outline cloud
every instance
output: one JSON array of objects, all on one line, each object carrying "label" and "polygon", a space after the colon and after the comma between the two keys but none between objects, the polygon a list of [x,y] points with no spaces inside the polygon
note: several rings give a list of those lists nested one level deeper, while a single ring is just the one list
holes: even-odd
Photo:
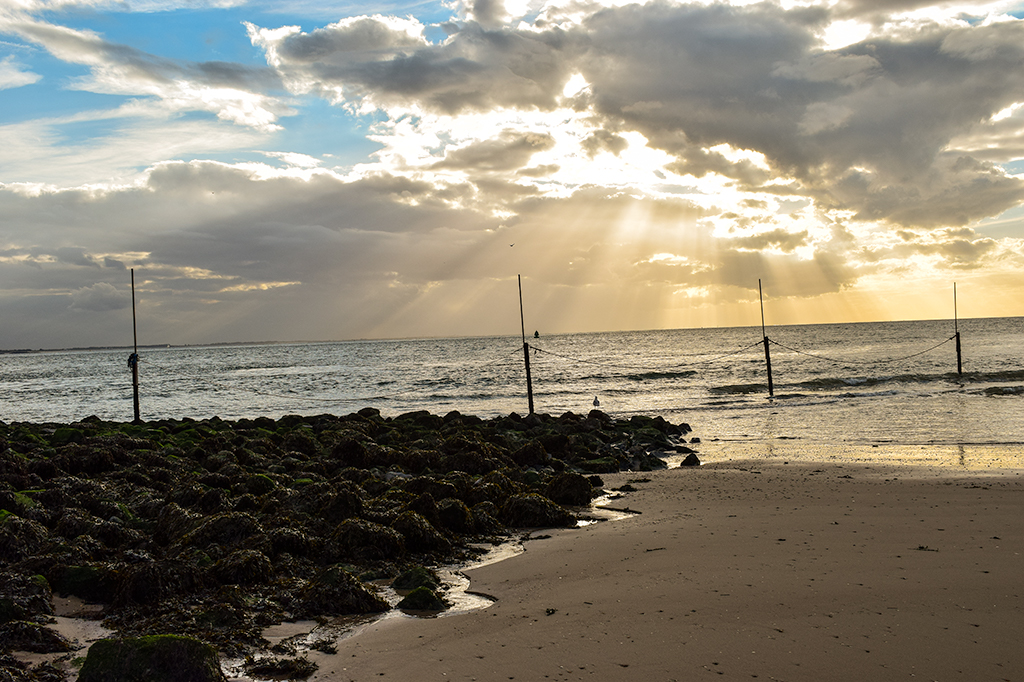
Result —
[{"label": "cloud", "polygon": [[92,286],[79,288],[71,293],[71,310],[82,312],[103,312],[123,309],[131,306],[130,294],[119,290],[109,283],[98,283]]},{"label": "cloud", "polygon": [[90,74],[75,81],[72,87],[90,92],[131,96],[156,97],[166,106],[179,111],[207,111],[226,121],[263,130],[276,130],[278,117],[291,113],[289,107],[273,91],[283,92],[283,85],[274,69],[221,62],[189,62],[159,57],[126,45],[109,42],[96,33],[47,23],[23,15],[0,22],[0,29],[43,47],[55,57],[66,62],[88,66]]},{"label": "cloud", "polygon": [[[1007,5],[968,2],[956,10],[914,0],[894,4],[863,0],[804,6],[655,1],[640,3],[478,1],[447,4],[454,16],[383,9],[312,28],[289,17],[266,29],[268,14],[253,14],[246,35],[267,66],[177,59],[109,40],[58,13],[5,15],[3,29],[73,67],[73,88],[118,96],[114,107],[8,120],[0,129],[4,164],[0,187],[0,312],[6,323],[0,346],[16,344],[22,327],[45,312],[47,340],[61,333],[81,346],[108,335],[129,267],[135,270],[148,333],[168,343],[279,336],[314,338],[495,332],[505,329],[499,295],[520,274],[528,275],[546,328],[649,327],[697,322],[691,309],[744,302],[760,277],[773,294],[806,301],[854,288],[917,278],[1013,275],[1024,263],[1024,243],[1008,228],[995,240],[978,223],[1024,205],[1024,106],[1024,22],[1005,13]],[[0,61],[0,87],[41,69]],[[841,19],[861,38],[839,41],[833,34]],[[356,140],[351,157],[326,152]]]},{"label": "cloud", "polygon": [[436,46],[427,42],[418,23],[375,16],[352,18],[309,33],[293,30],[270,30],[249,26],[252,42],[266,51],[268,62],[276,67],[295,90],[318,90],[327,96],[361,100],[381,106],[413,106],[444,114],[503,107],[553,109],[572,68],[562,54],[566,37],[558,32],[536,32],[501,29],[489,30],[474,22],[466,22],[446,41]]},{"label": "cloud", "polygon": [[0,90],[21,87],[35,83],[42,79],[41,75],[26,70],[14,60],[13,55],[0,60]]},{"label": "cloud", "polygon": [[550,135],[542,133],[533,133],[505,130],[497,138],[473,142],[465,146],[447,151],[445,159],[433,165],[433,169],[471,169],[479,171],[486,170],[517,170],[528,164],[533,155],[538,152],[550,149],[554,146],[554,140]]},{"label": "cloud", "polygon": [[[829,10],[813,7],[786,9],[768,4],[742,6],[653,3],[581,10],[570,24],[552,22],[557,10],[551,7],[530,26],[483,25],[468,19],[446,41],[433,45],[423,38],[423,26],[376,17],[353,18],[314,32],[251,30],[283,77],[363,106],[412,107],[451,117],[452,131],[464,114],[496,108],[553,111],[569,103],[560,95],[569,79],[579,73],[588,85],[571,103],[590,111],[593,130],[579,138],[579,148],[590,157],[602,150],[621,153],[626,130],[641,134],[649,146],[674,155],[666,170],[700,178],[713,174],[736,180],[752,190],[788,181],[792,194],[812,197],[830,210],[851,210],[860,218],[923,226],[959,224],[999,212],[1021,200],[1022,184],[994,167],[951,162],[944,154],[952,141],[1014,103],[1024,81],[1021,22],[1007,21],[978,26],[921,23],[911,32],[882,27],[868,40],[833,51],[821,49],[821,34],[833,17]],[[481,140],[448,151],[435,170],[457,165],[462,150],[483,151],[491,144]],[[527,177],[528,156],[507,158],[506,169]],[[730,157],[717,150],[722,146],[756,153],[763,162]],[[834,12],[876,13],[880,4],[847,4]],[[494,164],[483,155],[479,171],[494,171]],[[908,12],[923,4],[910,2],[895,9]],[[1004,138],[1022,130],[1016,119]],[[568,167],[553,158],[546,166]]]}]

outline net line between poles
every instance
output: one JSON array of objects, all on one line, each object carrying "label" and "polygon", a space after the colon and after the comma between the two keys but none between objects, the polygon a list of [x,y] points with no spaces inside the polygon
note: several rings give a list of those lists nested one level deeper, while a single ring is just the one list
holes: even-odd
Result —
[{"label": "net line between poles", "polygon": [[[340,398],[318,398],[299,395],[288,395],[270,392],[255,388],[248,388],[248,390],[258,395],[289,400],[296,400],[312,402],[323,404],[332,404],[370,402],[406,397],[419,391],[413,389],[387,395]],[[230,387],[207,376],[198,374],[191,377],[193,381],[201,381],[215,388],[228,392],[240,389]],[[509,356],[521,352],[521,348],[517,348],[497,359],[478,365],[482,367],[488,367],[507,362]],[[168,366],[164,366],[160,369],[168,370]],[[155,367],[160,367],[160,363],[156,363]]]},{"label": "net line between poles", "polygon": [[704,360],[668,366],[651,367],[647,366],[599,362],[546,350],[533,345],[529,347],[538,352],[579,363],[612,368],[651,372],[678,370],[709,364],[719,360],[737,355],[747,351],[754,347],[763,344],[759,341],[755,343],[737,350]]},{"label": "net line between poles", "polygon": [[955,339],[955,336],[944,340],[933,346],[922,351],[901,357],[882,360],[862,360],[848,359],[844,360],[800,350],[771,339],[768,340],[772,344],[795,353],[821,360],[825,360],[839,364],[843,364],[880,365],[900,362],[920,356],[930,352],[946,344]]}]

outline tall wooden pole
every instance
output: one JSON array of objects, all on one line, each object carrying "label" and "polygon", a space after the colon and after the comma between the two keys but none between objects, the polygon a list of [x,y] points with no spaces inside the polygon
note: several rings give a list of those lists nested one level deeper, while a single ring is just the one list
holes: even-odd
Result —
[{"label": "tall wooden pole", "polygon": [[962,363],[961,340],[960,334],[958,328],[957,299],[956,296],[956,283],[954,282],[953,292],[954,294],[954,311],[955,333],[955,340],[957,359],[957,371],[959,376],[962,376]]},{"label": "tall wooden pole", "polygon": [[132,304],[133,322],[133,352],[128,361],[129,366],[132,372],[134,419],[135,424],[141,423],[140,413],[139,390],[138,359],[137,346],[137,329],[136,320],[135,297],[134,269],[131,269]]},{"label": "tall wooden pole", "polygon": [[519,297],[521,316],[521,323],[524,355],[527,385],[529,414],[534,414],[534,403],[530,365],[529,346],[526,340],[525,333],[525,321],[523,309],[522,294],[521,275],[517,275],[519,286]]},{"label": "tall wooden pole", "polygon": [[769,340],[766,334],[764,316],[763,297],[761,283],[759,278],[759,295],[761,311],[761,316],[763,340],[766,363],[768,387],[770,397],[774,396],[773,380],[772,375],[771,363],[769,345]]}]

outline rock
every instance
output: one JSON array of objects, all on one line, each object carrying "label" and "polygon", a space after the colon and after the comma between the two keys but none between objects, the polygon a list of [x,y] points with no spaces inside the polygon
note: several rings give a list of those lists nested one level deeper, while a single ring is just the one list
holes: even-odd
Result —
[{"label": "rock", "polygon": [[421,611],[442,611],[448,608],[448,604],[433,591],[428,587],[422,586],[416,588],[400,601],[397,607],[402,610]]},{"label": "rock", "polygon": [[318,665],[304,657],[300,658],[281,658],[271,657],[248,662],[242,667],[247,675],[259,679],[295,680],[308,678],[318,669]]},{"label": "rock", "polygon": [[438,531],[430,523],[427,519],[417,512],[405,511],[399,515],[391,525],[393,529],[399,532],[404,537],[406,547],[412,551],[419,552],[447,551],[451,549],[451,543]]},{"label": "rock", "polygon": [[497,506],[493,502],[485,501],[474,506],[471,510],[473,517],[474,526],[479,533],[495,534],[503,532],[504,529],[499,520],[500,512]]},{"label": "rock", "polygon": [[225,682],[226,678],[220,667],[217,650],[212,646],[194,638],[176,635],[157,635],[137,638],[99,640],[92,645],[78,676],[78,682]]},{"label": "rock", "polygon": [[53,606],[51,589],[45,578],[41,575],[27,576],[21,574],[5,571],[0,571],[0,623],[6,622],[10,620],[28,620],[31,616],[42,615],[52,615],[54,611]]},{"label": "rock", "polygon": [[260,551],[247,549],[243,549],[233,552],[213,565],[212,572],[221,583],[251,586],[265,584],[271,581],[274,576],[273,566],[269,558]]},{"label": "rock", "polygon": [[505,504],[501,512],[502,519],[507,526],[524,528],[529,527],[571,527],[576,525],[576,519],[572,514],[554,502],[536,493],[513,495]]},{"label": "rock", "polygon": [[348,519],[341,524],[325,550],[329,556],[325,557],[329,563],[343,558],[369,560],[393,560],[401,558],[405,553],[405,542],[401,533],[386,526],[362,519]]},{"label": "rock", "polygon": [[37,653],[52,653],[73,651],[73,647],[66,637],[38,623],[27,621],[14,620],[0,625],[0,650],[22,651]]},{"label": "rock", "polygon": [[469,508],[461,501],[453,498],[445,498],[437,506],[437,516],[440,527],[449,532],[464,534],[473,532],[475,528],[473,515]]},{"label": "rock", "polygon": [[701,463],[696,453],[689,453],[686,457],[679,465],[681,467],[690,467],[699,466]]},{"label": "rock", "polygon": [[511,458],[518,466],[527,467],[541,465],[547,463],[551,458],[544,446],[538,439],[532,439],[511,454]]},{"label": "rock", "polygon": [[183,545],[204,548],[211,545],[217,545],[227,547],[234,547],[257,533],[262,533],[262,528],[258,521],[249,513],[225,512],[211,517],[203,521],[193,530],[185,534],[180,541]]},{"label": "rock", "polygon": [[416,566],[404,572],[394,579],[391,586],[396,590],[413,590],[419,587],[425,587],[435,590],[440,586],[440,580],[433,572],[426,568],[421,566]]},{"label": "rock", "polygon": [[300,591],[294,612],[297,617],[313,617],[327,615],[346,615],[384,612],[390,610],[390,604],[369,590],[353,576],[339,567],[332,567],[323,571]]},{"label": "rock", "polygon": [[35,521],[25,519],[13,514],[0,517],[0,556],[10,563],[14,563],[30,556],[43,553],[52,540],[46,527]]},{"label": "rock", "polygon": [[119,607],[132,606],[157,606],[162,600],[180,598],[194,593],[204,585],[203,575],[198,568],[190,562],[174,560],[164,560],[130,565],[120,572],[116,592],[114,596],[114,604]]},{"label": "rock", "polygon": [[588,479],[579,473],[571,472],[562,472],[551,478],[546,487],[545,493],[548,498],[559,504],[578,506],[583,506],[589,504],[593,496],[593,487]]},{"label": "rock", "polygon": [[55,591],[59,594],[76,596],[88,601],[107,603],[113,601],[118,582],[119,574],[115,568],[107,564],[100,563],[92,565],[79,565],[65,566],[57,570],[55,574],[50,576],[50,581]]}]

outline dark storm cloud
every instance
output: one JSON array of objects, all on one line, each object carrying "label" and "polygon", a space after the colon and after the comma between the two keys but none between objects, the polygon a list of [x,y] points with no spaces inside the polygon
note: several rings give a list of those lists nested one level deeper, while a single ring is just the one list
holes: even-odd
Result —
[{"label": "dark storm cloud", "polygon": [[417,103],[448,115],[467,110],[485,110],[497,106],[552,109],[572,67],[562,56],[566,36],[559,31],[539,33],[487,29],[475,22],[464,25],[453,37],[441,45],[428,45],[421,39],[412,39],[407,32],[375,18],[363,18],[307,33],[297,33],[278,41],[253,33],[255,41],[266,48],[271,62],[278,64],[282,73],[299,80],[311,80],[327,91],[341,86],[354,97],[368,97],[381,104]]}]

